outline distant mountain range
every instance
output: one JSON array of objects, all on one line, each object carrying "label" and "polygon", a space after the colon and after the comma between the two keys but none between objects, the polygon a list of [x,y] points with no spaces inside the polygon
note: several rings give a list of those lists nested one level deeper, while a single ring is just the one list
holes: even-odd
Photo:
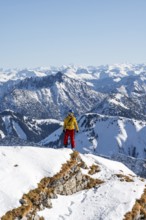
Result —
[{"label": "distant mountain range", "polygon": [[60,72],[55,75],[51,75],[44,77],[28,78],[23,80],[12,86],[11,90],[7,91],[3,96],[1,100],[2,104],[1,105],[1,111],[6,109],[10,109],[16,112],[18,112],[24,115],[30,116],[32,118],[49,118],[62,119],[66,114],[69,108],[71,108],[79,114],[89,111],[93,108],[95,103],[99,103],[103,95],[93,90],[83,81],[71,78],[67,76]]},{"label": "distant mountain range", "polygon": [[9,109],[32,118],[54,118],[59,120],[62,119],[70,108],[75,111],[76,115],[80,115],[89,112],[93,112],[106,115],[120,116],[125,117],[146,120],[146,109],[145,105],[146,99],[146,65],[143,64],[135,65],[122,64],[124,65],[103,66],[97,67],[77,67],[73,66],[71,67],[63,66],[59,68],[52,67],[48,68],[39,68],[32,70],[25,69],[20,71],[12,70],[7,71],[1,70],[0,88],[1,92],[0,96],[1,104],[0,110],[3,111]]}]

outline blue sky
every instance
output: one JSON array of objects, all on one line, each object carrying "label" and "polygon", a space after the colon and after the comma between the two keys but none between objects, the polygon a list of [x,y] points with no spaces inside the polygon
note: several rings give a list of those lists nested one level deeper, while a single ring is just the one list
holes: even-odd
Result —
[{"label": "blue sky", "polygon": [[53,65],[56,66],[72,64],[83,65],[95,65],[121,63],[125,62],[134,63],[139,63],[146,62],[146,0],[0,0],[0,67],[6,68],[15,67],[19,68],[45,66]]}]

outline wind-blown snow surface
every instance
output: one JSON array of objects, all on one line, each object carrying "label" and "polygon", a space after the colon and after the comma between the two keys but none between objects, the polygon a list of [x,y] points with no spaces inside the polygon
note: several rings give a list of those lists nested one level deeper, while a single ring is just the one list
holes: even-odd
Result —
[{"label": "wind-blown snow surface", "polygon": [[[66,218],[70,220],[78,219],[79,220],[92,220],[96,219],[107,220],[122,220],[125,213],[131,210],[134,204],[136,199],[140,198],[145,186],[146,182],[135,176],[133,177],[134,181],[129,183],[121,181],[114,175],[120,173],[127,175],[129,174],[134,175],[132,171],[131,171],[121,163],[112,161],[93,155],[88,154],[86,155],[81,155],[82,158],[89,167],[94,163],[99,165],[102,170],[98,173],[93,175],[92,178],[98,178],[106,182],[96,188],[82,191],[70,196],[58,196],[58,199],[52,200],[53,205],[53,209],[46,209],[37,214],[44,216],[46,220],[57,220]],[[6,211],[19,206],[19,199],[22,197],[23,193],[27,193],[31,189],[37,187],[37,183],[45,176],[52,176],[58,172],[61,168],[62,164],[69,160],[72,150],[68,149],[49,149],[45,148],[21,147],[13,148],[15,147],[1,147],[0,150],[0,214],[1,217]],[[87,172],[86,170],[82,170],[83,174]]]}]

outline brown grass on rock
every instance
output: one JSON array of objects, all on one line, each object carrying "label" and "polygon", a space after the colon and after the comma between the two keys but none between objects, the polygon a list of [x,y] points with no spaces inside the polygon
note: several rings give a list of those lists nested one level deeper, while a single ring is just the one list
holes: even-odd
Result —
[{"label": "brown grass on rock", "polygon": [[136,201],[135,204],[132,209],[131,212],[126,213],[125,216],[124,220],[129,220],[140,219],[138,220],[142,219],[146,219],[146,190],[145,188],[144,192],[139,200]]},{"label": "brown grass on rock", "polygon": [[92,175],[98,172],[100,172],[100,167],[97,165],[93,164],[90,168],[89,172],[87,173],[91,175]]},{"label": "brown grass on rock", "polygon": [[120,180],[121,182],[125,181],[126,182],[134,182],[134,180],[130,177],[126,175],[120,174],[115,174]]}]

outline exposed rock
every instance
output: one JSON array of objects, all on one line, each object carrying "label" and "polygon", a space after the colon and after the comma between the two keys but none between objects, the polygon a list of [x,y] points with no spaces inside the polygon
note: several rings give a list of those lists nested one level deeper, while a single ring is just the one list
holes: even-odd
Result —
[{"label": "exposed rock", "polygon": [[43,220],[43,218],[42,218],[37,215],[36,216],[37,211],[42,210],[45,208],[52,208],[52,204],[51,199],[57,199],[57,194],[64,195],[70,195],[77,192],[82,190],[91,188],[103,183],[104,182],[98,179],[92,179],[90,176],[82,174],[80,167],[81,163],[83,164],[83,162],[80,157],[78,152],[74,151],[71,155],[71,159],[65,164],[62,165],[62,167],[61,171],[52,177],[46,177],[40,181],[39,185],[38,183],[38,188],[31,190],[26,194],[24,194],[20,201],[21,206],[6,213],[1,219],[2,220]]},{"label": "exposed rock", "polygon": [[[2,97],[1,102],[0,110],[2,111],[6,109],[10,109],[30,117],[33,118],[42,118],[40,119],[49,118],[55,118],[60,120],[65,117],[67,110],[68,112],[68,107],[73,108],[73,110],[79,114],[84,113],[90,110],[94,107],[94,104],[99,102],[103,95],[98,92],[93,90],[87,83],[81,80],[71,78],[64,74],[59,72],[55,75],[51,75],[44,77],[28,78],[23,80],[19,83],[13,87]],[[63,102],[63,107],[61,106]]]},{"label": "exposed rock", "polygon": [[126,213],[125,216],[124,220],[143,220],[141,219],[145,220],[146,218],[146,187],[144,191],[144,192],[141,197],[141,198],[136,201],[135,204],[132,209],[131,212]]}]

